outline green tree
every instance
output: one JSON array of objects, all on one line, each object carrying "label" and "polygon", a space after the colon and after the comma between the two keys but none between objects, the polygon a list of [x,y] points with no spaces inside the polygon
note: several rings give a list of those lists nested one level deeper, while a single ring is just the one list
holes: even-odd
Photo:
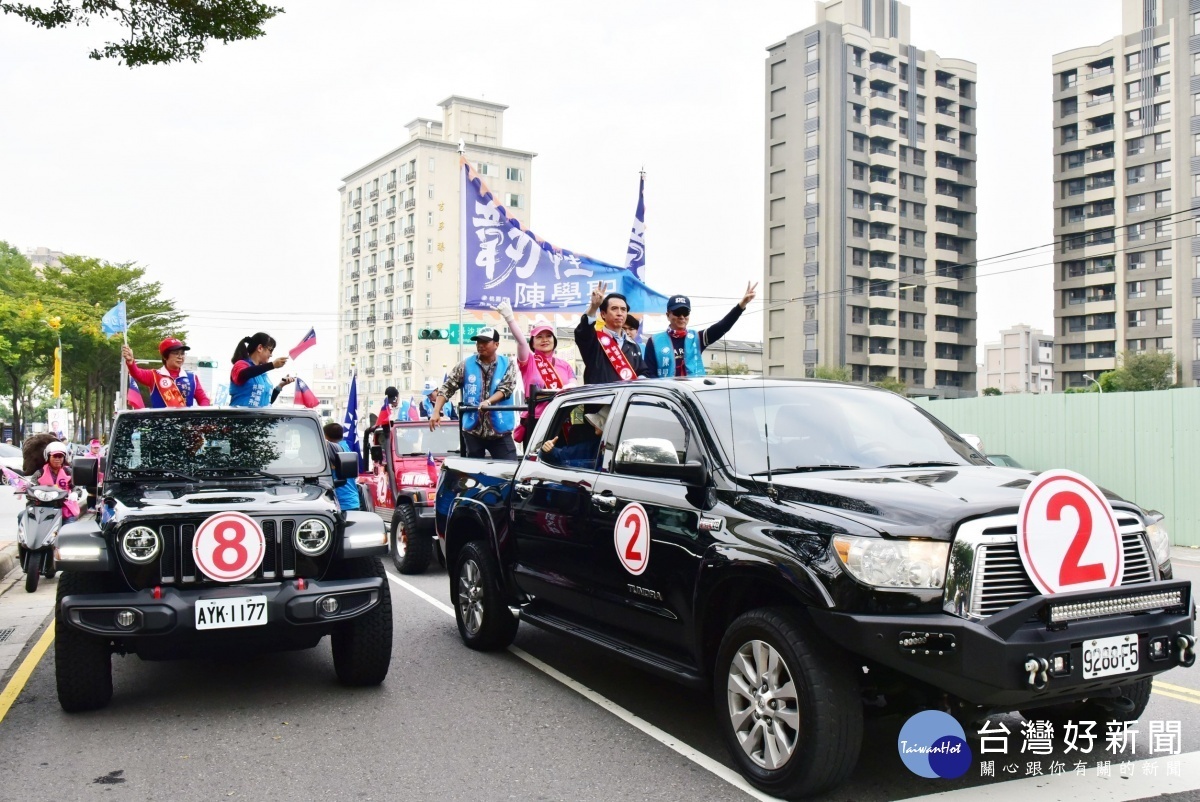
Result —
[{"label": "green tree", "polygon": [[37,5],[0,1],[0,12],[18,17],[40,28],[53,29],[90,24],[93,20],[113,20],[125,31],[124,39],[90,51],[89,57],[96,60],[113,59],[130,67],[186,61],[198,62],[210,40],[227,44],[245,39],[255,39],[264,35],[263,25],[284,9],[252,0],[55,0]]},{"label": "green tree", "polygon": [[750,373],[748,366],[742,363],[735,363],[731,364],[725,363],[715,363],[705,368],[708,375],[746,375]]},{"label": "green tree", "polygon": [[836,367],[827,365],[819,365],[814,368],[813,377],[819,379],[847,382],[851,381],[851,368],[845,365]]},{"label": "green tree", "polygon": [[888,377],[872,383],[876,387],[893,392],[899,395],[907,397],[908,384],[893,377]]},{"label": "green tree", "polygon": [[1002,394],[1001,390],[995,387],[987,387],[982,390],[982,396],[1001,396]]},{"label": "green tree", "polygon": [[1171,352],[1152,352],[1138,353],[1127,351],[1122,354],[1118,368],[1104,373],[1097,379],[1104,392],[1132,392],[1168,389],[1177,385],[1177,368],[1174,356]]}]

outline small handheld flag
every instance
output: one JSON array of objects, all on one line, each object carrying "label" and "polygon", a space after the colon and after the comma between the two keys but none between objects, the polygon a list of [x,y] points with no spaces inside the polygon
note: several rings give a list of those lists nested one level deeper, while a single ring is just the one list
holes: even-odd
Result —
[{"label": "small handheld flag", "polygon": [[377,416],[376,423],[377,426],[383,426],[391,421],[391,409],[389,399],[385,396],[382,406]]},{"label": "small handheld flag", "polygon": [[293,361],[301,354],[313,346],[317,343],[315,328],[310,328],[310,330],[298,344],[289,351],[289,356]]},{"label": "small handheld flag", "polygon": [[28,485],[28,481],[12,470],[6,467],[0,466],[0,471],[3,475],[7,483],[16,491],[23,491]]},{"label": "small handheld flag", "polygon": [[318,407],[320,402],[317,396],[309,386],[301,378],[295,378],[295,401],[310,409]]},{"label": "small handheld flag", "polygon": [[415,398],[415,396],[410,397],[408,409],[408,421],[416,421],[420,419],[420,413],[419,404]]},{"label": "small handheld flag", "polygon": [[127,390],[126,401],[129,409],[141,409],[145,408],[144,400],[136,380],[130,375]]},{"label": "small handheld flag", "polygon": [[123,333],[127,330],[126,313],[126,305],[125,301],[121,301],[111,309],[102,317],[101,328],[103,333],[107,336],[111,336],[119,333]]},{"label": "small handheld flag", "polygon": [[427,475],[431,484],[436,486],[438,482],[439,472],[437,464],[432,455],[431,451],[427,451],[427,456],[426,469]]}]

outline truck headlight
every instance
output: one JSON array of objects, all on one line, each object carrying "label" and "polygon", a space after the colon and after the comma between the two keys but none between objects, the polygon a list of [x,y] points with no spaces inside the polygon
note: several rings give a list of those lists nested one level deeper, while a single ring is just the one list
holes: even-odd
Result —
[{"label": "truck headlight", "polygon": [[135,526],[124,532],[121,538],[121,548],[124,555],[129,561],[139,564],[149,563],[158,556],[161,548],[161,542],[157,533],[148,527],[140,526]]},{"label": "truck headlight", "polygon": [[1163,567],[1170,559],[1170,536],[1165,524],[1165,518],[1161,516],[1157,518],[1151,518],[1151,522],[1146,528],[1146,533],[1158,565]]},{"label": "truck headlight", "polygon": [[331,535],[330,528],[321,519],[305,519],[297,528],[295,534],[295,544],[300,551],[309,556],[315,556],[324,552],[331,542]]},{"label": "truck headlight", "polygon": [[833,544],[840,561],[850,574],[860,581],[880,588],[918,588],[939,589],[943,587],[950,546],[948,542],[928,540],[893,540],[840,535],[833,538]]}]

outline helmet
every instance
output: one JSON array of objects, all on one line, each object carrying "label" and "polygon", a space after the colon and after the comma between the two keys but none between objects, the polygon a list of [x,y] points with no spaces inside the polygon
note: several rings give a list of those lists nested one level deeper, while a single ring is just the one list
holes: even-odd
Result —
[{"label": "helmet", "polygon": [[63,443],[58,441],[51,441],[45,448],[43,454],[44,458],[48,461],[52,454],[58,453],[63,455],[65,460],[69,453],[67,446]]}]

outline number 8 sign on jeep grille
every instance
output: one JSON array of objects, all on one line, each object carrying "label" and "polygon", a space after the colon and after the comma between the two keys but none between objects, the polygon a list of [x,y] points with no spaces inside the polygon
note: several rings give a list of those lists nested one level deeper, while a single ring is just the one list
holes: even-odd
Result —
[{"label": "number 8 sign on jeep grille", "polygon": [[1087,478],[1067,470],[1046,471],[1036,477],[1027,489],[1020,504],[1017,529],[1018,550],[1023,564],[1034,585],[1044,594],[1105,588],[1119,585],[1123,571],[1121,536],[1111,506],[1102,492]]},{"label": "number 8 sign on jeep grille", "polygon": [[230,582],[240,581],[253,575],[261,563],[265,553],[265,540],[261,527],[249,516],[239,512],[225,512],[209,517],[197,530],[193,543],[193,553],[196,564],[207,576],[217,581]]}]

